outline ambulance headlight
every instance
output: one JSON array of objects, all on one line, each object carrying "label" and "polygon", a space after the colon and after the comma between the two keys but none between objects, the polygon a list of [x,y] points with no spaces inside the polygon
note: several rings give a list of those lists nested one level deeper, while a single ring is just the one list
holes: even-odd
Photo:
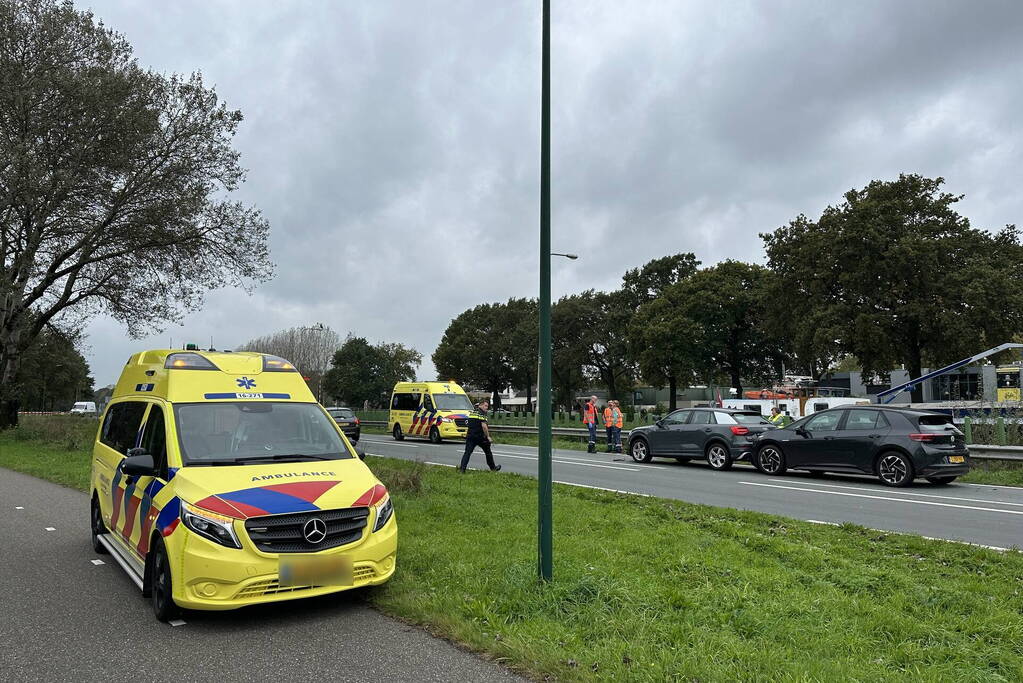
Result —
[{"label": "ambulance headlight", "polygon": [[234,548],[242,548],[235,531],[232,518],[195,507],[182,501],[180,515],[181,522],[191,531],[211,541],[224,546]]},{"label": "ambulance headlight", "polygon": [[374,508],[376,512],[376,521],[374,525],[373,532],[378,531],[384,527],[388,521],[393,515],[393,502],[388,494],[384,499],[377,504]]},{"label": "ambulance headlight", "polygon": [[442,417],[440,422],[446,423],[450,423],[454,422],[453,418],[447,417]]}]

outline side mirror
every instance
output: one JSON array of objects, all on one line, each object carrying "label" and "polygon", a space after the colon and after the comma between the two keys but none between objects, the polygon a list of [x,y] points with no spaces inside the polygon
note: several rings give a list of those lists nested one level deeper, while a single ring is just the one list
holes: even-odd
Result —
[{"label": "side mirror", "polygon": [[356,448],[356,453],[360,460],[365,460],[367,454],[365,450],[361,448]]},{"label": "side mirror", "polygon": [[662,428],[664,427],[663,420],[657,420],[655,423],[655,424],[658,428]]},{"label": "side mirror", "polygon": [[809,436],[809,434],[803,427],[799,427],[795,429],[795,433],[805,438]]},{"label": "side mirror", "polygon": [[133,448],[128,451],[128,455],[122,463],[121,469],[124,474],[130,476],[157,476],[157,473],[152,456],[140,448]]}]

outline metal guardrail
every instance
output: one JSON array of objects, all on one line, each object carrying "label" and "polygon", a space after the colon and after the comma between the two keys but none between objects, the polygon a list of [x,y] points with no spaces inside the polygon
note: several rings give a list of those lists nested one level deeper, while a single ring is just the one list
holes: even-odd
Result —
[{"label": "metal guardrail", "polygon": [[[969,448],[971,458],[981,460],[1015,462],[1023,462],[1023,446],[1004,446],[980,444],[971,444]],[[489,424],[489,428],[492,432],[501,433],[537,434],[537,427],[530,426]],[[553,427],[551,432],[555,436],[568,436],[585,437],[589,431],[581,428]],[[362,424],[372,426],[386,427],[388,423],[384,421],[374,421],[362,420]],[[622,430],[622,441],[628,440],[629,430]],[[603,436],[603,430],[598,429],[598,436]]]}]

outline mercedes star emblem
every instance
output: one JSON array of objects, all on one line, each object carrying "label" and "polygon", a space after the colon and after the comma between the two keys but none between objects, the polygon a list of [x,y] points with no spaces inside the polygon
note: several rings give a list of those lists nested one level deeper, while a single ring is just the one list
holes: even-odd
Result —
[{"label": "mercedes star emblem", "polygon": [[314,545],[323,541],[326,536],[326,525],[320,518],[312,518],[306,522],[303,528],[303,534],[307,542]]}]

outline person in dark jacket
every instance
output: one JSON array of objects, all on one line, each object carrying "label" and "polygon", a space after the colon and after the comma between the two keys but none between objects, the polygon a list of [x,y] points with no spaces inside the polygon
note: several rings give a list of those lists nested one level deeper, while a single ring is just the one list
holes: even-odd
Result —
[{"label": "person in dark jacket", "polygon": [[491,447],[491,442],[486,415],[489,409],[489,403],[486,399],[479,403],[476,412],[469,413],[465,449],[458,469],[462,474],[466,471],[470,457],[477,446],[481,447],[486,457],[487,463],[491,471],[499,471],[502,466],[495,463]]}]

